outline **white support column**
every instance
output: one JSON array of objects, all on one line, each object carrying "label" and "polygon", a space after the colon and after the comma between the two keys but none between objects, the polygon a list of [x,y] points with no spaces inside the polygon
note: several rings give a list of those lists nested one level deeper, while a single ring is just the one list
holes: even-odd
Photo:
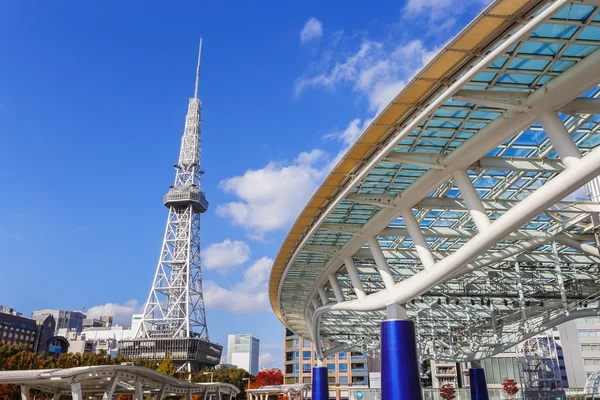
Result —
[{"label": "white support column", "polygon": [[454,181],[459,189],[462,197],[463,198],[471,216],[479,232],[483,231],[491,223],[483,204],[475,188],[468,175],[467,171],[463,170],[455,170],[452,174]]},{"label": "white support column", "polygon": [[472,329],[471,320],[470,309],[467,309],[467,323],[468,333],[469,345],[471,349],[473,348],[473,344]]},{"label": "white support column", "polygon": [[[192,395],[191,391],[188,390],[187,394],[186,392],[186,400],[192,400]],[[140,400],[143,400],[143,396],[142,399]]]},{"label": "white support column", "polygon": [[434,326],[433,309],[429,309],[429,318],[431,322],[431,334],[432,350],[433,358],[436,359],[436,351],[437,349],[435,331]]},{"label": "white support column", "polygon": [[370,236],[367,241],[371,252],[375,261],[377,269],[379,272],[385,285],[386,289],[390,290],[394,287],[395,283],[391,270],[380,246],[376,236]]},{"label": "white support column", "polygon": [[344,257],[344,263],[352,284],[358,300],[360,301],[366,297],[366,295],[356,266],[353,261],[352,257]]},{"label": "white support column", "polygon": [[[20,387],[21,391],[21,400],[30,400],[30,389],[29,387],[25,385],[21,385]],[[79,400],[81,400],[80,398]]]},{"label": "white support column", "polygon": [[447,316],[447,320],[448,338],[449,342],[450,352],[453,353],[453,340],[451,326],[450,322],[450,318],[451,317]]},{"label": "white support column", "polygon": [[328,297],[326,292],[324,288],[320,287],[322,288],[318,288],[318,292],[321,299],[322,304],[324,305],[328,303]]},{"label": "white support column", "polygon": [[412,209],[402,210],[402,217],[421,261],[425,270],[427,271],[434,265],[435,261],[429,249],[418,222],[415,217]]},{"label": "white support column", "polygon": [[337,274],[330,274],[329,277],[329,281],[337,301],[339,303],[344,301],[344,297],[336,275]]},{"label": "white support column", "polygon": [[407,314],[405,306],[400,305],[396,303],[391,303],[386,306],[386,311],[387,319],[390,320],[406,320],[407,318]]},{"label": "white support column", "polygon": [[[134,386],[135,390],[134,391],[134,400],[144,400],[143,395],[142,383],[140,379],[138,377],[135,381]],[[190,400],[192,399],[187,399]]]},{"label": "white support column", "polygon": [[[78,382],[74,382],[70,384],[72,385],[71,386],[72,400],[83,400],[81,388],[81,384]],[[22,400],[26,400],[28,399],[24,399]]]},{"label": "white support column", "polygon": [[522,282],[522,278],[520,268],[519,262],[515,262],[515,271],[517,275],[517,288],[519,296],[519,303],[522,315],[522,318],[523,324],[526,324],[527,318],[527,314],[525,306],[524,293]]},{"label": "white support column", "polygon": [[52,400],[60,400],[61,394],[59,393],[55,393],[52,398]]},{"label": "white support column", "polygon": [[561,266],[561,261],[559,257],[558,252],[555,241],[553,241],[552,246],[553,254],[555,258],[555,270],[557,274],[557,281],[559,285],[559,288],[561,296],[561,300],[563,308],[565,315],[569,315],[567,298]]},{"label": "white support column", "polygon": [[102,397],[103,400],[111,400],[113,396],[114,391],[118,382],[118,375],[116,372],[115,374],[111,379],[108,384],[107,388]]},{"label": "white support column", "polygon": [[160,391],[157,396],[157,399],[155,400],[163,400],[165,396],[166,389],[166,385],[164,383],[161,387]]},{"label": "white support column", "polygon": [[545,111],[539,115],[539,121],[543,128],[546,134],[563,163],[567,168],[582,157],[577,145],[574,143],[571,135],[566,128],[557,113],[553,111]]}]

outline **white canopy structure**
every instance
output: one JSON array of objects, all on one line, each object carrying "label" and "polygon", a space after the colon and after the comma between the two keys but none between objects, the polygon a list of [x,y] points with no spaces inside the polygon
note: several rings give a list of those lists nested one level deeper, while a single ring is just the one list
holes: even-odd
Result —
[{"label": "white canopy structure", "polygon": [[71,396],[73,400],[81,400],[86,396],[108,400],[120,394],[132,394],[134,400],[144,400],[144,396],[149,396],[153,400],[161,400],[166,396],[179,396],[192,400],[192,395],[200,394],[204,400],[210,396],[216,400],[231,400],[241,392],[235,385],[224,383],[192,383],[175,378],[147,368],[122,365],[108,365],[106,366],[91,366],[62,369],[7,371],[0,371],[0,384],[10,384],[21,385],[22,400],[30,400],[30,389],[37,389],[54,395],[52,400],[59,400],[62,395]]},{"label": "white canopy structure", "polygon": [[249,400],[268,400],[269,396],[287,395],[288,400],[301,400],[308,399],[308,394],[311,389],[311,385],[307,384],[290,384],[288,385],[273,385],[263,386],[259,388],[246,390]]},{"label": "white canopy structure", "polygon": [[379,347],[379,323],[399,305],[406,309],[407,317],[414,321],[421,357],[453,361],[470,361],[492,356],[535,334],[570,319],[598,314],[599,281],[600,173],[600,5],[599,0],[495,0],[436,55],[378,115],[316,191],[289,232],[274,263],[269,286],[271,306],[282,323],[292,331],[315,342],[319,359],[340,351],[376,351]]}]

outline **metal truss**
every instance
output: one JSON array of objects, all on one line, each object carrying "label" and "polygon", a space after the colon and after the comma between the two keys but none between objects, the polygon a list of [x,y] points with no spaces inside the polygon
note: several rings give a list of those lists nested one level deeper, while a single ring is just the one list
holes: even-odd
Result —
[{"label": "metal truss", "polygon": [[[209,340],[203,297],[200,251],[200,214],[207,210],[208,203],[200,186],[202,172],[200,168],[201,154],[201,102],[198,97],[198,88],[202,40],[200,40],[194,97],[189,99],[185,127],[182,139],[179,160],[175,166],[176,175],[174,184],[164,198],[164,203],[169,210],[166,228],[161,252],[153,283],[144,310],[141,324],[136,334],[137,339],[159,339],[163,350],[145,349],[159,358],[170,355],[179,362],[180,369],[191,371],[197,369],[198,365],[191,365],[196,357],[192,353],[199,344],[195,344],[181,354],[181,346],[176,345],[182,338]],[[172,339],[172,349],[169,344],[165,339]],[[138,348],[132,343],[130,348]]]},{"label": "metal truss", "polygon": [[[378,148],[306,230],[279,282],[277,301],[285,324],[299,335],[314,339],[319,359],[342,349],[378,351],[379,324],[392,304],[403,304],[409,318],[416,322],[421,357],[455,361],[471,361],[497,354],[551,327],[574,318],[599,314],[598,235],[600,152],[596,145],[600,142],[600,88],[600,36],[588,27],[598,25],[600,6],[560,0],[542,2],[506,35],[490,43],[477,61],[460,71],[403,125],[396,128],[386,145]],[[587,194],[580,191],[587,184]]]}]

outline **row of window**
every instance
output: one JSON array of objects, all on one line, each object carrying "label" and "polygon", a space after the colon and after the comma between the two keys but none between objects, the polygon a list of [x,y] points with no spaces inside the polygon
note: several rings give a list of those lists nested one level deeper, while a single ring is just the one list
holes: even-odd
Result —
[{"label": "row of window", "polygon": [[588,317],[579,319],[578,322],[593,323],[600,323],[600,317],[598,316],[594,316],[596,317]]},{"label": "row of window", "polygon": [[[317,359],[316,352],[308,351],[302,351],[302,360],[309,361]],[[286,361],[292,361],[299,360],[300,352],[296,351],[288,352],[287,355]],[[339,360],[348,360],[348,353],[343,352],[337,354]],[[326,358],[328,360],[335,360],[335,355],[331,355]],[[356,356],[352,356],[353,359],[359,359],[362,357]],[[363,355],[362,358],[366,358]]]},{"label": "row of window", "polygon": [[600,337],[600,330],[580,330],[578,331],[579,337]]},{"label": "row of window", "polygon": [[598,344],[583,344],[585,345],[581,345],[581,350],[584,351],[600,351],[600,345]]},{"label": "row of window", "polygon": [[[349,365],[346,363],[337,364],[338,367],[336,372],[336,364],[327,364],[328,373],[337,373],[335,372],[344,373],[349,373]],[[351,363],[351,372],[367,372],[367,366],[363,363]],[[302,363],[302,372],[306,373],[310,373],[313,366],[317,367],[317,364]],[[298,373],[300,369],[300,364],[291,364],[291,373]]]},{"label": "row of window", "polygon": [[588,358],[584,358],[584,365],[600,365],[600,358],[594,358],[592,359]]}]

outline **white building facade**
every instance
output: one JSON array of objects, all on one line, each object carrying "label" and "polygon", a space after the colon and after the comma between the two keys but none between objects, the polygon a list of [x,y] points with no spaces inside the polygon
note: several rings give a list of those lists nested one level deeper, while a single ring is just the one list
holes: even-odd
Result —
[{"label": "white building facade", "polygon": [[233,334],[228,336],[227,364],[231,364],[243,369],[256,376],[258,374],[259,366],[259,338],[250,334]]}]

